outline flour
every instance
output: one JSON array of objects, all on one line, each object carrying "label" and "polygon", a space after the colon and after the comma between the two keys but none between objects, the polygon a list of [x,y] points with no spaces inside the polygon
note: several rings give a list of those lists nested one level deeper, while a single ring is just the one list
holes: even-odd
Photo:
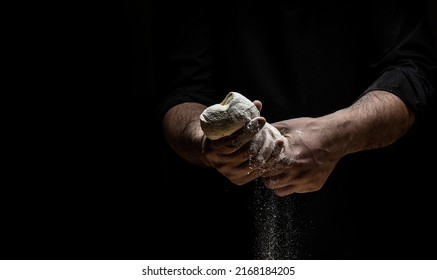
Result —
[{"label": "flour", "polygon": [[254,219],[255,235],[255,254],[254,258],[260,260],[276,260],[297,259],[301,259],[301,224],[298,217],[296,219],[297,205],[297,196],[292,196],[280,197],[276,195],[269,189],[265,187],[261,179],[255,179],[254,199],[252,205],[252,211],[255,215]]},{"label": "flour", "polygon": [[[273,192],[264,186],[261,178],[255,180],[256,185],[254,191],[253,211],[255,216],[255,259],[297,259],[297,250],[296,244],[297,228],[291,216],[294,211],[294,198],[284,198],[276,196]],[[216,104],[209,107],[204,110],[200,117],[200,123],[205,136],[212,140],[216,140],[230,135],[247,124],[252,119],[260,116],[260,113],[254,104],[248,99],[242,95],[236,92],[230,92],[220,104]],[[255,156],[249,159],[249,168],[262,166],[270,157],[276,156],[280,159],[281,155],[276,144],[278,140],[284,140],[282,135],[275,127],[267,122],[262,129],[258,131],[252,140],[249,148]],[[259,129],[257,126],[249,129]]]}]

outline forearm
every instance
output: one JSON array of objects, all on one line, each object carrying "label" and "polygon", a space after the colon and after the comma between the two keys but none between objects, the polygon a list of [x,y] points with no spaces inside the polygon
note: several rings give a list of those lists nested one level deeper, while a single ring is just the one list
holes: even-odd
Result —
[{"label": "forearm", "polygon": [[171,108],[165,115],[163,119],[163,132],[166,139],[171,148],[181,157],[191,163],[201,166],[207,166],[206,160],[202,154],[202,147],[203,131],[201,130],[199,116],[207,106],[197,103],[182,103]]},{"label": "forearm", "polygon": [[359,100],[349,107],[326,116],[329,122],[334,125],[333,129],[337,131],[336,136],[333,140],[338,143],[344,143],[342,154],[344,155],[365,150],[380,148],[392,144],[408,131],[414,122],[414,113],[405,104],[400,98],[388,92],[382,91],[372,91],[363,96]]}]

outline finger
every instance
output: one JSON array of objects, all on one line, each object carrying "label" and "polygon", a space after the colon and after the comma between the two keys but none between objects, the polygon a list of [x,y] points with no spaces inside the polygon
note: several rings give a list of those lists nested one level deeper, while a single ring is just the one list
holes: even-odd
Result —
[{"label": "finger", "polygon": [[[244,160],[238,167],[234,167],[233,173],[237,176],[229,176],[234,183],[238,185],[244,184],[257,178],[263,175],[266,171],[270,170],[266,169],[265,159],[258,156],[253,157],[249,157],[249,159],[245,158],[241,158],[240,154],[240,158]],[[276,153],[280,153],[282,146],[282,141],[275,142],[274,148],[272,148],[273,152],[269,151],[266,153],[271,154]],[[279,169],[274,172],[270,171],[271,174],[279,178],[283,171]]]},{"label": "finger", "polygon": [[[278,160],[278,156],[282,149],[281,142],[266,141],[261,147],[251,144],[249,151],[250,156],[249,159],[249,164],[254,168],[259,168],[262,172],[259,174],[261,175],[267,172],[270,172]],[[274,175],[280,174],[277,171]],[[274,167],[278,170],[278,166]]]},{"label": "finger", "polygon": [[262,108],[262,104],[261,101],[257,100],[256,100],[252,102],[255,104],[253,105],[255,105],[259,112],[261,112]]},{"label": "finger", "polygon": [[[288,184],[285,184],[283,179],[288,175],[282,172],[281,173],[267,177],[263,176],[263,180],[264,184],[267,188],[275,190],[283,187]],[[272,174],[274,174],[274,172],[269,172]]]},{"label": "finger", "polygon": [[[313,181],[309,177],[304,175],[304,173],[300,172],[296,172],[296,170],[288,169],[286,170],[282,169],[277,170],[283,172],[273,175],[267,174],[263,174],[263,180],[266,187],[270,189],[278,189],[284,187],[288,185],[303,186],[308,187],[306,186],[314,185]],[[268,173],[274,174],[274,170]]]},{"label": "finger", "polygon": [[236,140],[242,142],[242,143],[246,143],[254,138],[255,135],[263,128],[266,123],[266,119],[262,117],[257,117],[248,122],[244,127],[237,132],[236,136]]},{"label": "finger", "polygon": [[229,136],[224,137],[217,140],[211,141],[210,148],[216,150],[221,153],[226,154],[230,154],[235,152],[240,149],[248,142],[253,139],[256,134],[265,126],[266,120],[262,117],[257,117],[248,122],[245,126],[240,129]]},{"label": "finger", "polygon": [[289,185],[278,189],[274,189],[273,191],[277,196],[281,196],[282,197],[290,195],[295,193],[299,193],[298,188],[297,186],[293,185]]},{"label": "finger", "polygon": [[275,141],[272,147],[271,152],[265,162],[266,166],[266,168],[270,169],[273,165],[281,160],[281,151],[283,150],[284,144],[283,140],[280,139]]},{"label": "finger", "polygon": [[210,149],[212,149],[224,154],[230,154],[235,152],[238,150],[248,142],[263,128],[267,121],[262,117],[258,117],[251,120],[243,127],[238,130],[231,135],[215,140],[211,140],[209,144]]},{"label": "finger", "polygon": [[259,177],[259,174],[257,170],[247,165],[244,166],[239,166],[234,168],[232,174],[228,173],[226,177],[231,180],[234,184],[239,185],[243,185]]},{"label": "finger", "polygon": [[274,154],[277,155],[278,155],[284,146],[284,140],[282,139],[277,139],[275,142],[275,149]]},{"label": "finger", "polygon": [[283,147],[283,140],[274,140],[267,130],[263,128],[260,132],[258,132],[254,138],[234,154],[237,154],[241,160],[241,167],[249,166],[251,169],[262,168],[262,173],[269,171],[269,168],[275,163],[269,163],[270,161],[275,162],[277,161],[276,157],[279,155]]}]

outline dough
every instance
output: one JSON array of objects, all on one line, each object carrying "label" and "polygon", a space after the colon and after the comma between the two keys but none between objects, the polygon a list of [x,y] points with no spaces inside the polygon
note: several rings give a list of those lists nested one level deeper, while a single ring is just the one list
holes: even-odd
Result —
[{"label": "dough", "polygon": [[213,105],[205,109],[200,116],[200,122],[202,130],[209,139],[214,140],[230,135],[242,127],[252,119],[260,116],[260,113],[252,101],[251,101],[241,94],[236,92],[230,92],[220,104]]},{"label": "dough", "polygon": [[[200,122],[202,130],[209,139],[214,140],[230,135],[242,127],[252,119],[260,116],[260,113],[253,102],[238,92],[230,92],[220,104],[213,105],[205,109],[200,116]],[[263,129],[270,129],[275,138],[281,137],[280,132],[274,127],[268,123],[266,123]]]}]

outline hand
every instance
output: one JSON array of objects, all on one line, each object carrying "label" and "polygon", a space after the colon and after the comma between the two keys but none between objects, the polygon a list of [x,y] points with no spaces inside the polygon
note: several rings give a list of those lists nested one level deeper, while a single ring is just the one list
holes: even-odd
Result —
[{"label": "hand", "polygon": [[217,140],[210,140],[205,138],[204,143],[204,155],[210,165],[235,184],[242,185],[247,183],[259,177],[264,172],[263,165],[267,163],[278,155],[282,147],[283,143],[282,138],[278,140],[273,133],[269,125],[265,126],[267,121],[261,116],[250,121],[247,125],[231,135]]},{"label": "hand", "polygon": [[320,190],[343,154],[343,144],[333,141],[335,132],[327,127],[333,127],[321,118],[298,118],[279,122],[273,124],[283,135],[285,140],[283,149],[275,161],[270,161],[270,166],[266,165],[265,168],[269,170],[262,175],[263,180],[266,187],[273,190],[278,196],[284,196],[296,193],[302,193]]}]

